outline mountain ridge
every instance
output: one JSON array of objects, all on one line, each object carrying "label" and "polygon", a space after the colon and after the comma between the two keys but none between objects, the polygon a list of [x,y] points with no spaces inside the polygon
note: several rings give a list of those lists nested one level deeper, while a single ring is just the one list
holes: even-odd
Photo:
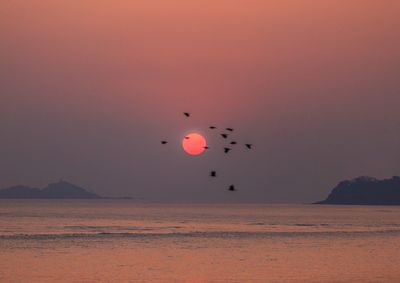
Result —
[{"label": "mountain ridge", "polygon": [[328,197],[324,200],[315,203],[317,204],[337,204],[360,205],[400,205],[400,176],[393,176],[392,178],[380,180],[369,176],[362,176],[351,180],[346,180],[341,182],[335,187],[332,190]]},{"label": "mountain ridge", "polygon": [[99,199],[104,198],[99,195],[95,193],[86,190],[78,186],[68,182],[64,181],[58,181],[60,182],[50,183],[46,187],[41,189],[22,185],[19,185],[6,188],[0,190],[0,198],[5,199],[12,199],[10,198],[19,199]]}]

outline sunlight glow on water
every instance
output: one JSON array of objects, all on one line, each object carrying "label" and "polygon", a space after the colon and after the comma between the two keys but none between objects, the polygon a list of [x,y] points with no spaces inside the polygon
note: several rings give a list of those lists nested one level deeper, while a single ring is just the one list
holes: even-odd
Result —
[{"label": "sunlight glow on water", "polygon": [[138,204],[131,201],[100,200],[96,201],[27,201],[1,200],[0,205],[0,260],[2,264],[0,279],[7,281],[24,281],[27,277],[37,282],[72,281],[119,281],[150,282],[263,282],[267,280],[283,282],[300,282],[341,280],[346,281],[393,281],[400,278],[399,264],[400,244],[400,207],[340,206],[296,205],[206,205]]}]

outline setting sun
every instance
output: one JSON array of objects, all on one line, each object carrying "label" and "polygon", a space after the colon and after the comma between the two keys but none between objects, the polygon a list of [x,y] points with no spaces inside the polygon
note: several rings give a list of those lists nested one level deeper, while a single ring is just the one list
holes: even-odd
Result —
[{"label": "setting sun", "polygon": [[195,133],[190,133],[183,138],[182,145],[185,152],[191,155],[198,155],[204,152],[207,144],[206,145],[206,140],[201,134]]}]

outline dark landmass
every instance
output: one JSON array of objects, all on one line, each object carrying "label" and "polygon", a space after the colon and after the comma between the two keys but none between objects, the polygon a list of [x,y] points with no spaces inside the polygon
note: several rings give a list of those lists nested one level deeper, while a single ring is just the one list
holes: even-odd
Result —
[{"label": "dark landmass", "polygon": [[316,203],[317,204],[332,204],[355,205],[400,205],[400,176],[395,176],[389,179],[380,180],[370,177],[359,177],[350,181],[348,180],[340,182],[331,192],[327,199]]},{"label": "dark landmass", "polygon": [[42,189],[34,188],[20,185],[0,190],[0,198],[13,199],[99,199],[103,198],[95,193],[90,192],[82,188],[68,182],[61,181],[59,182],[50,184],[46,187]]}]

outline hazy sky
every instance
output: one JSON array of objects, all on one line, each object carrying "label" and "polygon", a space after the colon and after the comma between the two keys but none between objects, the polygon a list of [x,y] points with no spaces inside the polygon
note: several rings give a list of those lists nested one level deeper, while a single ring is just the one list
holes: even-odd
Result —
[{"label": "hazy sky", "polygon": [[[0,0],[0,188],[17,184],[42,186],[62,178],[107,196],[127,195],[148,199],[230,201],[306,202],[323,199],[340,180],[366,175],[382,178],[400,174],[400,1],[380,0],[315,1],[295,0],[237,0],[145,0],[141,1],[95,0],[70,1],[38,0]],[[217,149],[198,157],[191,157],[182,151],[180,144],[183,134],[193,130],[205,134],[211,148],[223,145],[206,129],[210,124],[237,128],[237,141],[255,143],[254,151],[236,150],[226,157]],[[211,180],[208,176],[210,168],[220,172],[218,180]],[[233,195],[225,190],[233,182],[240,190]],[[182,111],[190,111],[194,116],[190,119],[183,118]],[[159,144],[160,139],[169,139],[167,147]]]}]

